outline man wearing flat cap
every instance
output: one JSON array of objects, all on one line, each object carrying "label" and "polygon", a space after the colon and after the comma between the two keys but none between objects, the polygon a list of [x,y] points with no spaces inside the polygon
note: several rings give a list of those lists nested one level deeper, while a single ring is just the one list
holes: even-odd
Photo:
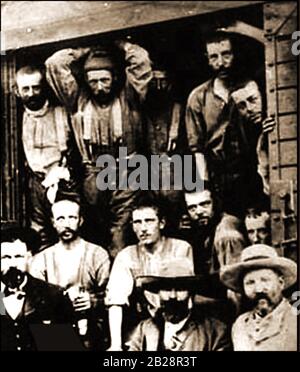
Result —
[{"label": "man wearing flat cap", "polygon": [[283,296],[283,291],[296,283],[297,277],[297,265],[291,260],[283,257],[279,257],[275,249],[269,246],[262,244],[255,244],[243,250],[241,256],[240,262],[226,267],[222,270],[220,277],[224,284],[229,288],[246,296],[251,306],[251,310],[239,316],[235,322],[232,329],[232,338],[234,350],[241,351],[297,351],[297,318],[296,311]]},{"label": "man wearing flat cap", "polygon": [[[121,161],[126,163],[134,154],[143,152],[143,141],[141,111],[140,106],[145,97],[148,84],[152,76],[151,63],[147,51],[137,45],[121,41],[111,45],[104,44],[95,48],[64,49],[57,52],[46,60],[47,79],[60,101],[65,105],[72,116],[72,126],[77,145],[82,158],[83,168],[83,178],[82,187],[87,206],[86,227],[86,235],[96,243],[106,244],[110,241],[109,232],[112,236],[112,242],[109,253],[114,257],[119,250],[124,247],[123,231],[130,215],[131,205],[137,193],[129,188],[120,190],[117,184],[114,190],[98,190],[96,182],[97,174],[105,168],[97,167],[97,158],[102,155],[110,155],[115,159],[117,168]],[[127,148],[127,155],[119,155],[120,146]],[[129,175],[124,170],[125,174],[119,175],[119,183]]]},{"label": "man wearing flat cap", "polygon": [[158,276],[141,276],[139,279],[145,291],[145,294],[150,293],[157,296],[160,304],[160,310],[156,312],[154,316],[145,320],[140,323],[132,334],[127,344],[129,347],[129,351],[160,351],[164,350],[175,351],[221,351],[230,349],[230,338],[228,334],[226,326],[218,320],[208,317],[196,311],[193,302],[193,295],[201,289],[201,278],[193,275],[193,270],[187,258],[174,258],[167,261],[161,261],[158,268]]}]

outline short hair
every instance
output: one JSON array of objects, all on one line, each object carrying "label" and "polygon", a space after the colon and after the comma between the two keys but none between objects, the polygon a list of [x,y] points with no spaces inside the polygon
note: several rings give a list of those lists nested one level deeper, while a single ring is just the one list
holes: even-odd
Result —
[{"label": "short hair", "polygon": [[75,192],[67,192],[58,190],[53,204],[54,204],[60,201],[65,201],[65,200],[78,204],[80,207],[81,203],[81,199],[79,194]]},{"label": "short hair", "polygon": [[240,79],[237,80],[234,86],[234,88],[233,92],[243,88],[250,83],[253,82],[257,85],[259,92],[260,90],[259,85],[256,80],[252,78],[248,76],[249,77],[244,77]]},{"label": "short hair", "polygon": [[196,186],[192,189],[188,189],[184,188],[184,190],[183,188],[184,194],[194,193],[198,192],[209,191],[213,194],[214,193],[214,189],[212,183],[209,181],[204,181],[203,184],[203,188],[201,189],[197,189]]},{"label": "short hair", "polygon": [[146,193],[141,195],[140,196],[135,202],[132,207],[132,211],[148,208],[151,208],[155,210],[160,221],[161,220],[165,217],[165,210],[164,203],[160,198],[155,196],[151,194]]},{"label": "short hair", "polygon": [[264,220],[267,227],[270,228],[270,214],[268,211],[256,208],[248,208],[248,209],[245,216],[245,221],[249,218],[255,218],[262,217]]},{"label": "short hair", "polygon": [[12,243],[16,241],[17,240],[19,240],[26,244],[28,250],[33,252],[37,252],[39,249],[41,245],[41,239],[39,233],[35,230],[31,228],[24,228],[16,226],[8,226],[10,227],[5,227],[1,228],[1,243],[6,243],[4,242]]},{"label": "short hair", "polygon": [[206,47],[207,44],[214,43],[218,43],[225,40],[229,40],[232,44],[232,36],[227,32],[220,30],[216,30],[206,35],[204,42]]},{"label": "short hair", "polygon": [[42,75],[43,79],[45,76],[45,67],[36,65],[25,65],[17,70],[16,74],[16,78],[20,75],[30,75],[35,73],[38,72]]}]

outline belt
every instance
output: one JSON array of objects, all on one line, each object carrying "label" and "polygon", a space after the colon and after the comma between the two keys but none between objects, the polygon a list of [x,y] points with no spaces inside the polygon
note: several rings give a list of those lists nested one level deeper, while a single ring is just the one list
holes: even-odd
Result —
[{"label": "belt", "polygon": [[[135,152],[125,157],[116,158],[116,156],[114,159],[116,163],[116,164],[120,163],[121,160],[127,160],[125,161],[132,159],[135,155],[136,154]],[[92,161],[85,161],[83,164],[86,166],[91,166],[97,168],[106,168],[104,167],[100,167],[96,165],[96,162]],[[109,154],[104,154],[107,155],[111,155]]]}]

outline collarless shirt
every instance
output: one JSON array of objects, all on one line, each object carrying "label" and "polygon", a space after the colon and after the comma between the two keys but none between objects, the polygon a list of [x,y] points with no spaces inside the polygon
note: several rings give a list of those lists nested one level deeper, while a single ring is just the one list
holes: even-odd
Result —
[{"label": "collarless shirt", "polygon": [[251,311],[241,315],[236,321],[233,326],[232,335],[234,350],[243,351],[297,351],[297,316],[293,312],[292,307],[286,299],[283,299],[279,305],[270,313],[263,318],[259,317],[257,313]]}]

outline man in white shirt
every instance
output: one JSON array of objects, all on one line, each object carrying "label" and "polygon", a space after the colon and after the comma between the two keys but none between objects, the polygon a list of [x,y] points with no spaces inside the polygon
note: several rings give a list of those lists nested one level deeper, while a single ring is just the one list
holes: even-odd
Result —
[{"label": "man in white shirt", "polygon": [[30,271],[33,276],[64,288],[72,302],[78,321],[79,332],[83,339],[85,346],[89,349],[100,349],[104,347],[105,339],[105,326],[107,322],[105,320],[106,313],[104,307],[104,292],[108,278],[110,266],[110,262],[108,254],[102,247],[86,241],[80,237],[79,230],[83,220],[81,216],[79,199],[78,195],[59,191],[56,200],[52,207],[53,219],[53,224],[59,236],[59,242],[34,256],[33,260],[30,267]]}]

